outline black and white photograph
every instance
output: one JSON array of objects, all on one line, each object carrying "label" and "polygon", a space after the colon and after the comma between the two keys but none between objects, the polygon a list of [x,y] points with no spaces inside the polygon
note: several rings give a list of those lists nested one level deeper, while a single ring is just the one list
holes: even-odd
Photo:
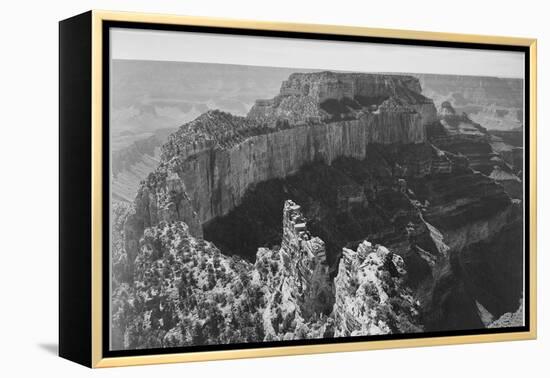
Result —
[{"label": "black and white photograph", "polygon": [[52,376],[56,378],[294,378],[537,378],[547,372],[550,341],[548,294],[550,290],[550,195],[550,126],[550,28],[545,3],[537,0],[386,1],[104,0],[51,2],[22,0],[3,4],[2,38],[2,200],[1,349],[0,378]]},{"label": "black and white photograph", "polygon": [[110,319],[109,346],[112,351],[268,343],[310,340],[368,340],[373,337],[471,332],[478,330],[513,330],[525,327],[525,238],[524,229],[525,59],[524,52],[214,34],[189,32],[111,28],[109,65],[110,215]]}]

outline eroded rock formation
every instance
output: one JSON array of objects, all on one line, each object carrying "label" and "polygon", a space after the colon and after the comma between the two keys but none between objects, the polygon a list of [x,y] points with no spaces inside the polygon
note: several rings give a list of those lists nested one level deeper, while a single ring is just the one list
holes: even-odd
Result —
[{"label": "eroded rock formation", "polygon": [[[362,244],[355,256],[349,255],[341,266],[336,279],[336,297],[340,307],[349,298],[356,303],[356,310],[347,305],[347,314],[334,304],[335,296],[324,253],[324,242],[309,233],[299,205],[286,200],[283,211],[283,242],[280,248],[274,249],[259,248],[254,265],[237,257],[224,256],[212,243],[193,237],[184,222],[162,222],[145,230],[134,266],[133,280],[131,284],[118,282],[114,289],[113,312],[113,347],[129,349],[303,339],[378,334],[418,330],[418,312],[408,290],[400,285],[405,272],[402,260],[383,247],[371,248],[368,242]],[[357,288],[370,307],[367,312],[352,290],[353,280],[361,280]],[[352,311],[361,311],[361,320],[369,327],[350,322]],[[373,288],[380,288],[379,292],[362,292]],[[368,280],[361,278],[367,270],[369,274]]]},{"label": "eroded rock formation", "polygon": [[335,319],[335,336],[375,335],[393,333],[414,333],[423,330],[419,325],[420,313],[418,309],[419,303],[413,298],[413,294],[404,284],[406,275],[405,264],[402,257],[391,252],[383,246],[373,246],[369,241],[363,241],[356,250],[344,249],[340,260],[338,274],[335,279],[335,295],[336,301],[333,312]]},{"label": "eroded rock formation", "polygon": [[[120,220],[115,223],[118,236],[112,240],[117,264],[114,323],[119,325],[118,344],[131,348],[307,338],[478,328],[517,308],[523,271],[517,257],[522,254],[521,243],[521,204],[506,181],[515,175],[513,168],[492,147],[493,137],[465,114],[459,114],[450,103],[443,103],[438,114],[432,101],[422,95],[418,79],[400,75],[372,75],[323,72],[291,75],[274,99],[257,101],[246,118],[211,110],[179,128],[163,146],[160,164],[141,185],[134,203],[119,209]],[[501,247],[513,244],[513,253]]]},{"label": "eroded rock formation", "polygon": [[[239,117],[217,111],[210,111],[181,127],[163,147],[160,164],[141,187],[135,200],[136,214],[128,221],[127,246],[129,255],[136,256],[137,240],[143,229],[160,221],[182,221],[188,224],[193,235],[202,236],[202,226],[217,217],[225,215],[240,204],[247,190],[257,183],[294,174],[303,166],[318,161],[330,164],[339,157],[366,158],[369,145],[406,145],[426,142],[425,123],[433,118],[436,111],[432,102],[420,94],[418,80],[407,76],[323,73],[293,75],[282,85],[281,94],[275,99],[270,111],[261,116],[259,109],[252,109],[248,117]],[[345,119],[334,120],[332,115],[323,109],[323,104],[330,100],[340,101],[348,95],[356,96],[356,101],[362,100],[365,105],[344,106]],[[312,117],[302,108],[289,111],[281,103],[285,99],[292,104],[300,104],[303,100],[311,103],[321,117]],[[384,99],[378,104],[365,104],[365,95],[371,100],[375,97]],[[282,111],[286,116],[278,116]]]},{"label": "eroded rock formation", "polygon": [[320,73],[292,74],[282,85],[280,94],[271,100],[258,100],[247,116],[265,123],[272,124],[280,120],[287,120],[293,124],[303,122],[313,122],[351,118],[358,118],[366,114],[381,113],[411,113],[411,110],[419,114],[423,123],[430,123],[435,119],[436,113],[432,101],[421,94],[421,89],[418,79],[410,76],[348,73],[318,72]]},{"label": "eroded rock formation", "polygon": [[514,198],[521,198],[523,189],[521,179],[515,174],[520,172],[515,167],[512,155],[503,152],[512,150],[512,147],[500,140],[496,136],[491,134],[483,127],[470,119],[466,113],[459,114],[449,101],[444,101],[441,105],[439,112],[439,122],[434,122],[428,125],[427,130],[428,140],[440,149],[455,154],[466,157],[471,168],[478,171],[504,186],[507,193]]},{"label": "eroded rock formation", "polygon": [[296,294],[303,303],[302,312],[306,314],[312,314],[329,313],[332,306],[332,283],[329,277],[329,266],[327,262],[324,242],[319,237],[312,237],[307,228],[306,221],[298,205],[291,201],[285,201],[283,213],[283,228],[281,248],[281,257],[290,267],[290,275],[295,281],[294,285],[301,292]]}]

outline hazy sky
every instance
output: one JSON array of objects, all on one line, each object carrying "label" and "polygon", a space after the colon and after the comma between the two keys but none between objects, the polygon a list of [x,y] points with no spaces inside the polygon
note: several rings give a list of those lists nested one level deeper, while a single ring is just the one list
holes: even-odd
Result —
[{"label": "hazy sky", "polygon": [[515,52],[411,46],[298,39],[242,36],[181,32],[159,31],[113,28],[111,32],[111,57],[115,59],[128,59],[218,63],[277,67],[372,72],[436,73],[441,74],[473,75],[523,78],[524,70],[524,53]]}]

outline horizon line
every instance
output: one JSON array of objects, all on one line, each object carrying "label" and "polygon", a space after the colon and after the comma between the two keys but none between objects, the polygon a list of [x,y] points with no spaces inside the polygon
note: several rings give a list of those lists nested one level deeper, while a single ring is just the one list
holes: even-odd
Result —
[{"label": "horizon line", "polygon": [[111,58],[111,61],[127,61],[142,62],[165,63],[194,64],[217,65],[225,66],[248,67],[293,70],[308,70],[320,72],[351,73],[378,74],[397,75],[423,75],[446,76],[468,77],[479,78],[487,78],[508,79],[525,81],[523,76],[492,76],[484,74],[475,75],[471,74],[445,73],[421,72],[389,71],[368,71],[346,70],[341,70],[321,68],[302,68],[283,66],[257,65],[247,64],[225,63],[212,62],[194,61],[187,61],[164,59],[146,59],[124,58]]}]

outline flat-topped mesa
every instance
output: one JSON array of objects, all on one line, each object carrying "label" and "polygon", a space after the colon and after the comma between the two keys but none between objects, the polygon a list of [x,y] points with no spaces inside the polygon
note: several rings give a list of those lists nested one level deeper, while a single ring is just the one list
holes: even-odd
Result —
[{"label": "flat-topped mesa", "polygon": [[283,233],[281,247],[281,252],[290,263],[292,276],[296,282],[296,286],[299,290],[299,295],[304,305],[302,310],[306,316],[316,313],[325,313],[331,308],[333,300],[332,291],[332,285],[329,274],[329,266],[326,259],[325,243],[318,237],[312,237],[307,228],[307,223],[301,211],[301,207],[292,201],[287,199],[283,207]]},{"label": "flat-topped mesa", "polygon": [[[187,223],[193,236],[202,237],[202,227],[217,217],[226,215],[242,203],[246,191],[254,185],[272,179],[285,178],[296,173],[307,164],[322,162],[329,165],[339,158],[345,157],[365,160],[372,145],[408,145],[425,143],[427,139],[425,123],[437,114],[432,101],[421,95],[418,80],[410,76],[336,73],[318,73],[314,74],[294,74],[283,84],[281,94],[272,100],[262,101],[255,105],[246,118],[219,111],[209,111],[181,127],[169,137],[162,149],[160,164],[141,185],[135,200],[136,214],[129,218],[126,236],[131,256],[136,256],[140,236],[145,228],[152,226],[163,220],[168,222],[181,221]],[[333,105],[343,113],[331,114]],[[272,122],[265,119],[266,113]]]},{"label": "flat-topped mesa", "polygon": [[374,114],[388,112],[416,113],[422,117],[422,124],[428,124],[436,120],[436,111],[432,101],[421,94],[421,87],[418,79],[412,76],[356,73],[338,73],[325,71],[313,73],[294,73],[281,86],[280,94],[271,100],[258,100],[250,111],[248,117],[269,124],[274,124],[277,120],[286,119],[290,124],[313,123],[320,121],[335,121],[343,119],[357,119]]}]

